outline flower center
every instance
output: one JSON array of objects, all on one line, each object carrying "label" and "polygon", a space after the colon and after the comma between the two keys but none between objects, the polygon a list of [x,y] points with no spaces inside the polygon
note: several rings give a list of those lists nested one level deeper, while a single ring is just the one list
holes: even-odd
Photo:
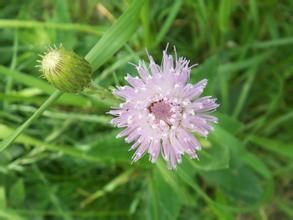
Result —
[{"label": "flower center", "polygon": [[53,50],[51,51],[43,57],[42,64],[43,73],[45,71],[54,71],[54,70],[57,66],[60,60],[60,54],[57,50]]},{"label": "flower center", "polygon": [[172,114],[171,110],[171,106],[170,104],[163,101],[164,100],[158,100],[160,101],[153,102],[148,108],[149,112],[153,114],[155,117],[156,121],[158,121],[162,120],[167,123],[170,118]]}]

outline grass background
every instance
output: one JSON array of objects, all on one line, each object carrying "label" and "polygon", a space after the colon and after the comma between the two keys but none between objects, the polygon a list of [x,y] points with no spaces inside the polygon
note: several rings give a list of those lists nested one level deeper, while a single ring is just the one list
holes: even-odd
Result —
[{"label": "grass background", "polygon": [[95,70],[94,79],[97,84],[106,88],[125,83],[124,78],[127,72],[135,74],[135,69],[128,62],[136,63],[140,58],[146,59],[145,47],[159,63],[166,43],[176,46],[178,54],[186,57],[200,66],[192,70],[191,81],[195,82],[206,77],[210,82],[204,94],[217,96],[221,105],[217,114],[221,121],[208,139],[201,139],[204,149],[199,153],[200,161],[185,159],[176,171],[169,171],[162,160],[153,165],[145,158],[131,166],[130,161],[132,152],[128,152],[129,146],[115,136],[118,131],[109,125],[110,118],[105,113],[113,103],[96,96],[65,94],[22,134],[15,143],[0,153],[0,219],[161,219],[292,219],[293,197],[292,173],[293,167],[293,125],[292,98],[293,90],[292,65],[293,61],[292,50],[293,39],[292,18],[293,1],[263,0],[230,0],[208,1],[201,0],[151,1],[130,1],[66,0],[14,0],[8,1],[0,0],[0,139],[4,139],[35,111],[55,89],[43,80],[35,67],[38,54],[44,52],[47,46],[60,43],[88,59]]}]

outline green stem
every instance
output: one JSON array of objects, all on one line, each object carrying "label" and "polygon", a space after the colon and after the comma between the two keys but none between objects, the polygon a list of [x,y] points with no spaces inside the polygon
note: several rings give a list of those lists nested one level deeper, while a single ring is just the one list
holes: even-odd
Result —
[{"label": "green stem", "polygon": [[110,105],[118,105],[119,103],[119,99],[115,96],[108,90],[103,87],[97,85],[93,80],[88,87],[84,89],[83,94],[95,97],[95,99],[99,100]]},{"label": "green stem", "polygon": [[50,28],[59,30],[72,31],[77,31],[94,35],[99,36],[100,36],[105,32],[106,28],[87,25],[79,24],[61,23],[41,22],[29,20],[28,21],[20,20],[4,19],[0,19],[0,27],[1,29],[6,28],[29,28],[27,29],[36,28]]},{"label": "green stem", "polygon": [[0,151],[2,151],[7,148],[10,144],[12,144],[15,139],[28,127],[32,124],[32,122],[38,118],[49,106],[63,94],[64,93],[58,90],[57,90],[53,93],[52,93],[50,97],[42,104],[38,110],[34,112],[34,114],[19,127],[2,142],[0,144]]}]

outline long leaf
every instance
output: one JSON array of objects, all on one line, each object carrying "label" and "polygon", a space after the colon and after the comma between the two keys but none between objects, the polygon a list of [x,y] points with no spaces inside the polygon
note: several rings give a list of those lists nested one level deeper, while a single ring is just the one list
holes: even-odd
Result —
[{"label": "long leaf", "polygon": [[136,30],[138,23],[140,10],[145,2],[144,0],[134,1],[126,11],[117,21],[103,36],[98,42],[90,51],[85,57],[90,63],[93,69],[94,70],[98,69],[101,65],[105,63],[109,58],[129,40]]}]

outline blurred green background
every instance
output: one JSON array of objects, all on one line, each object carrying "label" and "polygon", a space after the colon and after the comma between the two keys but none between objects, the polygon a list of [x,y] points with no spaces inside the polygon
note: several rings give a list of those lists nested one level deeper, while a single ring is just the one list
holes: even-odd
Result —
[{"label": "blurred green background", "polygon": [[43,53],[49,45],[61,43],[84,57],[98,41],[99,43],[92,53],[97,57],[91,62],[97,69],[93,75],[96,83],[106,88],[125,83],[124,78],[127,72],[135,74],[135,68],[127,62],[137,63],[138,59],[146,59],[145,48],[160,62],[162,51],[169,42],[170,48],[176,46],[178,54],[200,65],[192,70],[191,79],[193,83],[205,77],[210,81],[205,94],[216,96],[221,105],[216,114],[221,121],[209,138],[200,140],[204,147],[199,154],[200,161],[191,160],[186,157],[176,171],[169,171],[161,159],[155,164],[150,164],[147,157],[131,166],[130,159],[133,152],[128,152],[129,145],[114,137],[119,131],[109,125],[110,117],[104,113],[110,109],[110,104],[93,96],[65,94],[22,134],[15,143],[0,153],[0,219],[27,219],[31,220],[48,219],[169,219],[201,219],[244,220],[293,219],[293,162],[293,114],[292,110],[293,98],[293,55],[293,0],[220,0],[216,1],[190,0],[133,1],[133,8],[131,1],[65,0],[0,0],[0,139],[4,139],[36,110],[54,90],[40,75],[38,69],[34,67],[39,53]]}]

